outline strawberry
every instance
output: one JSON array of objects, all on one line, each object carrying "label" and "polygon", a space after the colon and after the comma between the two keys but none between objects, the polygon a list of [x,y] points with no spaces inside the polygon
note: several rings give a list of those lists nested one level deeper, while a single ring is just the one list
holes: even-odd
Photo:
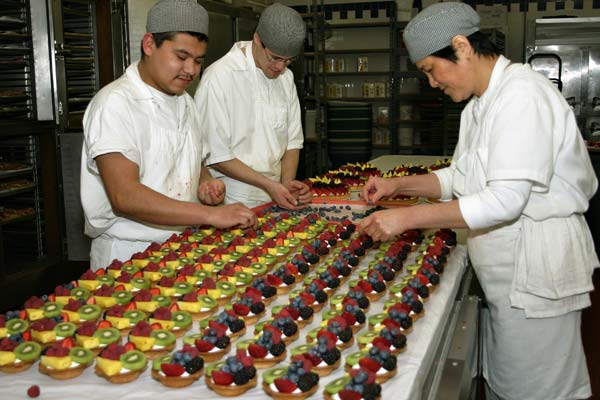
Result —
[{"label": "strawberry", "polygon": [[86,304],[96,304],[96,301],[94,296],[91,296],[87,299]]},{"label": "strawberry", "polygon": [[253,287],[247,287],[244,294],[244,297],[249,297],[252,299],[252,303],[254,304],[260,302],[262,299],[262,293],[257,289]]},{"label": "strawberry", "polygon": [[334,347],[337,342],[337,338],[335,334],[332,332],[322,329],[324,330],[320,330],[317,334],[317,338],[324,336],[327,338],[327,346],[328,350],[330,350]]},{"label": "strawberry", "polygon": [[312,354],[307,352],[303,354],[305,358],[309,360],[313,366],[315,366],[319,365],[322,360],[321,359],[321,358],[316,355]]},{"label": "strawberry", "polygon": [[23,331],[22,336],[24,341],[30,341],[31,339],[31,332],[32,331],[28,330],[24,332]]},{"label": "strawberry", "polygon": [[99,322],[97,327],[99,328],[97,329],[104,328],[108,328],[112,327],[112,325],[109,321],[105,320],[103,320]]},{"label": "strawberry", "polygon": [[106,270],[104,269],[100,269],[96,271],[96,275],[99,276],[107,275],[106,274]]},{"label": "strawberry", "polygon": [[267,277],[267,281],[270,285],[274,286],[278,286],[282,284],[283,283],[282,279],[272,274],[268,274]]},{"label": "strawberry", "polygon": [[277,344],[281,342],[281,340],[282,332],[278,329],[269,324],[265,325],[263,329],[271,331],[273,344]]},{"label": "strawberry", "polygon": [[209,323],[209,327],[214,329],[217,330],[217,336],[219,337],[223,336],[226,332],[228,328],[224,325],[219,323],[214,320],[210,320]]},{"label": "strawberry", "polygon": [[50,302],[54,302],[56,298],[56,297],[54,294],[50,294],[48,297],[48,299]]},{"label": "strawberry", "polygon": [[234,303],[233,305],[233,309],[235,312],[237,314],[241,316],[245,316],[249,314],[250,310],[251,309],[247,306],[240,303]]},{"label": "strawberry", "polygon": [[125,311],[135,310],[136,309],[136,305],[135,302],[131,302],[127,304],[124,308]]},{"label": "strawberry", "polygon": [[274,380],[274,383],[279,392],[284,393],[291,393],[296,390],[297,386],[295,383],[290,380],[286,378],[278,378]]},{"label": "strawberry", "polygon": [[211,376],[216,385],[228,386],[232,384],[234,380],[234,376],[232,374],[218,370],[214,370]]},{"label": "strawberry", "polygon": [[65,322],[69,322],[69,315],[67,313],[63,312],[61,312],[62,321]]},{"label": "strawberry", "polygon": [[169,311],[173,312],[174,311],[179,311],[180,309],[178,305],[176,304],[178,303],[174,303],[169,306]]},{"label": "strawberry", "polygon": [[381,367],[381,366],[378,362],[371,358],[367,357],[366,357],[359,360],[359,364],[360,366],[369,370],[373,372],[377,372]]},{"label": "strawberry", "polygon": [[388,340],[380,336],[377,336],[372,342],[373,347],[379,348],[380,349],[384,349],[389,351],[391,344]]},{"label": "strawberry", "polygon": [[152,330],[162,329],[162,325],[160,323],[156,322],[155,322],[150,325],[150,326]]},{"label": "strawberry", "polygon": [[214,348],[214,345],[211,343],[207,341],[201,339],[197,339],[195,342],[196,348],[201,352],[208,352]]},{"label": "strawberry", "polygon": [[156,296],[160,295],[160,289],[156,287],[152,287],[154,288],[149,289],[149,292],[152,294],[150,295]]},{"label": "strawberry", "polygon": [[60,341],[60,343],[62,347],[70,349],[74,347],[75,345],[73,338],[69,337],[66,338]]},{"label": "strawberry", "polygon": [[243,350],[238,350],[236,354],[236,357],[244,367],[249,367],[254,365],[254,362],[252,357],[248,356],[248,355],[245,350],[241,349]]},{"label": "strawberry", "polygon": [[372,287],[370,283],[365,280],[361,280],[358,282],[358,286],[364,291],[362,292],[368,293],[372,292]]},{"label": "strawberry", "polygon": [[136,348],[135,344],[131,342],[127,342],[124,346],[126,351],[129,351],[136,350]]},{"label": "strawberry", "polygon": [[292,358],[292,362],[300,360],[301,361],[303,366],[302,369],[307,372],[311,371],[312,365],[313,365],[311,361],[304,355],[300,354],[301,355],[297,355]]},{"label": "strawberry", "polygon": [[248,348],[248,351],[250,355],[254,358],[265,358],[268,353],[268,350],[264,347],[254,343],[251,343]]},{"label": "strawberry", "polygon": [[356,322],[356,318],[353,314],[346,312],[345,311],[342,315],[348,325],[351,326],[355,324]]},{"label": "strawberry", "polygon": [[171,377],[176,377],[180,376],[185,372],[185,368],[182,365],[169,363],[164,363],[160,366],[162,371],[166,376]]},{"label": "strawberry", "polygon": [[286,310],[292,318],[292,319],[297,320],[299,317],[299,310],[296,309],[291,307],[287,307],[282,310]]},{"label": "strawberry", "polygon": [[359,400],[363,398],[362,394],[352,390],[346,389],[342,389],[342,390],[338,392],[338,394],[341,400]]}]

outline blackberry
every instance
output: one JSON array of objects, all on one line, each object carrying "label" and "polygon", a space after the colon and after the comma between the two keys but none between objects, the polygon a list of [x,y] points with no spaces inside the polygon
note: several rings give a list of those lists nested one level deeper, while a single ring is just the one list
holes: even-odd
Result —
[{"label": "blackberry", "polygon": [[186,363],[185,367],[185,371],[189,373],[190,374],[192,374],[202,369],[204,365],[204,361],[201,357],[197,357]]},{"label": "blackberry", "polygon": [[351,233],[355,232],[356,228],[357,227],[353,224],[349,224],[346,228],[346,231],[350,233]]},{"label": "blackberry", "polygon": [[366,248],[370,248],[372,247],[374,243],[371,237],[370,236],[366,236],[363,241],[363,246]]},{"label": "blackberry", "polygon": [[255,314],[260,314],[265,311],[265,307],[264,303],[260,302],[253,304],[250,308],[251,312]]},{"label": "blackberry", "polygon": [[359,263],[359,258],[356,256],[351,256],[348,260],[348,264],[353,267],[357,266]]},{"label": "blackberry", "polygon": [[295,281],[295,280],[294,276],[290,275],[286,275],[282,278],[283,282],[287,285],[290,285],[294,283]]},{"label": "blackberry", "polygon": [[450,250],[448,249],[450,248],[444,247],[441,250],[441,255],[444,256],[448,255]]},{"label": "blackberry", "polygon": [[438,262],[441,264],[445,264],[447,261],[447,259],[445,255],[441,255],[437,257]]},{"label": "blackberry", "polygon": [[299,377],[298,382],[297,384],[299,389],[303,392],[307,392],[308,391],[314,386],[318,384],[319,378],[317,374],[312,372],[309,372]]},{"label": "blackberry", "polygon": [[266,286],[262,291],[262,296],[266,298],[274,297],[273,296],[277,294],[277,290],[275,287],[271,286]]},{"label": "blackberry", "polygon": [[400,321],[400,325],[402,329],[409,329],[413,324],[412,318],[408,317],[409,318],[405,318]]},{"label": "blackberry", "polygon": [[400,334],[399,336],[393,339],[392,344],[395,348],[400,349],[404,348],[406,346],[406,342],[407,340],[405,335],[404,334]]},{"label": "blackberry", "polygon": [[326,247],[322,247],[318,249],[318,254],[321,255],[327,255],[329,253],[329,249]]},{"label": "blackberry", "polygon": [[365,399],[370,398],[370,399],[374,399],[380,396],[381,394],[381,385],[380,385],[376,383],[371,383],[373,384],[369,384],[365,385],[363,392],[363,396]]},{"label": "blackberry", "polygon": [[280,343],[271,345],[270,349],[270,353],[275,357],[280,355],[285,352],[286,348],[285,344],[282,340]]},{"label": "blackberry", "polygon": [[310,264],[314,264],[319,262],[320,259],[318,255],[314,254],[310,254],[307,258],[307,260]]},{"label": "blackberry", "polygon": [[344,232],[341,232],[339,236],[341,240],[345,240],[349,238],[350,236],[350,232],[346,231],[342,231]]},{"label": "blackberry", "polygon": [[419,313],[423,310],[423,303],[417,300],[415,300],[410,304],[414,312],[418,314]]},{"label": "blackberry", "polygon": [[341,275],[345,277],[349,276],[351,273],[351,269],[347,266],[345,265],[341,267],[338,270],[340,274]]},{"label": "blackberry", "polygon": [[341,282],[339,278],[333,278],[329,281],[328,286],[330,288],[335,288],[339,287],[339,286]]},{"label": "blackberry", "polygon": [[302,319],[306,320],[310,318],[313,314],[314,312],[312,308],[308,307],[301,307],[299,310],[299,314]]},{"label": "blackberry", "polygon": [[328,365],[332,365],[336,362],[338,361],[341,356],[340,350],[335,347],[334,348],[330,350],[325,352],[321,357],[324,362]]},{"label": "blackberry", "polygon": [[351,340],[353,335],[352,332],[352,330],[348,325],[338,336],[341,341],[345,343]]},{"label": "blackberry", "polygon": [[434,270],[439,274],[442,274],[444,270],[443,264],[437,263],[439,264],[433,265]]},{"label": "blackberry", "polygon": [[451,237],[447,239],[446,238],[445,242],[447,246],[455,246],[457,243],[457,241],[455,237]]},{"label": "blackberry", "polygon": [[366,321],[366,317],[363,311],[360,310],[355,313],[355,315],[356,321],[360,324],[362,324]]},{"label": "blackberry", "polygon": [[248,366],[243,368],[244,373],[248,376],[250,380],[254,378],[256,375],[256,368],[253,366]]},{"label": "blackberry", "polygon": [[380,293],[384,291],[385,291],[386,287],[384,283],[382,282],[377,282],[373,284],[372,283],[372,287],[376,292]]},{"label": "blackberry", "polygon": [[388,282],[393,280],[395,277],[395,276],[394,272],[388,269],[389,270],[384,271],[382,275],[384,280]]},{"label": "blackberry", "polygon": [[394,370],[395,369],[397,364],[397,360],[396,357],[392,356],[390,356],[382,365],[385,370],[390,371]]},{"label": "blackberry", "polygon": [[309,270],[309,268],[307,264],[305,263],[301,263],[297,265],[298,272],[302,274],[306,274]]},{"label": "blackberry", "polygon": [[221,336],[223,337],[218,338],[216,342],[215,343],[215,347],[222,349],[226,348],[230,343],[230,338],[226,336]]},{"label": "blackberry", "polygon": [[362,297],[358,299],[357,298],[357,303],[359,307],[359,308],[364,309],[368,308],[370,304],[370,302],[368,298],[366,297]]},{"label": "blackberry", "polygon": [[323,303],[327,301],[328,297],[326,293],[322,290],[320,290],[315,293],[315,300],[319,303]]},{"label": "blackberry", "polygon": [[285,336],[290,337],[294,335],[298,330],[298,328],[296,324],[294,323],[288,323],[290,324],[286,324],[283,329],[283,332]]},{"label": "blackberry", "polygon": [[365,252],[365,250],[362,246],[358,248],[354,251],[355,253],[355,255],[359,257],[364,256]]},{"label": "blackberry", "polygon": [[337,242],[338,241],[334,238],[327,240],[327,242],[329,245],[330,246],[336,246]]},{"label": "blackberry", "polygon": [[244,320],[240,319],[237,319],[229,323],[229,329],[234,333],[239,331],[245,328],[245,324]]},{"label": "blackberry", "polygon": [[429,295],[429,288],[426,286],[421,286],[417,291],[420,297],[423,298],[427,298]]},{"label": "blackberry", "polygon": [[397,272],[402,270],[403,265],[401,260],[400,260],[397,258],[396,258],[392,261],[391,265],[392,269]]},{"label": "blackberry", "polygon": [[432,285],[438,285],[440,281],[439,279],[439,275],[437,274],[432,274],[428,279]]},{"label": "blackberry", "polygon": [[248,377],[244,372],[243,368],[242,370],[241,370],[234,374],[234,381],[236,385],[243,385],[249,382],[250,379]]}]

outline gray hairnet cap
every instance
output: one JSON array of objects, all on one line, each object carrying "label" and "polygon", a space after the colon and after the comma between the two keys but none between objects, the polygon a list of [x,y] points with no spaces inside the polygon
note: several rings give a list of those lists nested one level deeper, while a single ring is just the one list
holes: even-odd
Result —
[{"label": "gray hairnet cap", "polygon": [[265,9],[261,14],[256,31],[265,46],[274,53],[282,56],[293,57],[299,54],[306,35],[306,28],[301,16],[296,11],[291,8],[278,3],[274,3]]},{"label": "gray hairnet cap", "polygon": [[466,4],[457,2],[445,2],[434,4],[426,8],[414,17],[408,24],[404,30],[403,34],[403,38],[412,62],[414,63],[450,45],[453,38],[457,35],[467,36],[479,31],[480,17],[473,8]]},{"label": "gray hairnet cap", "polygon": [[152,33],[175,32],[191,32],[202,33],[208,36],[209,28],[209,19],[207,11],[195,0],[159,0],[150,10],[147,16],[146,31]]}]

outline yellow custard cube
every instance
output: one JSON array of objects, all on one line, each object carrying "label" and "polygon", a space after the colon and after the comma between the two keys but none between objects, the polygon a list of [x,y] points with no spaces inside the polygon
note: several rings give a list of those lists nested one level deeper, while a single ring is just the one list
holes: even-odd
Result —
[{"label": "yellow custard cube", "polygon": [[95,291],[99,286],[99,281],[95,280],[78,280],[79,287],[85,288],[86,289],[90,291]]},{"label": "yellow custard cube", "polygon": [[26,310],[28,317],[29,320],[32,321],[38,320],[43,318],[44,315],[43,310],[39,309],[35,309],[27,308]]},{"label": "yellow custard cube", "polygon": [[11,351],[0,351],[0,366],[10,365],[13,364],[16,360],[16,355]]},{"label": "yellow custard cube", "polygon": [[91,336],[88,336],[76,335],[76,340],[77,344],[86,349],[93,349],[99,347],[100,343],[99,338]]},{"label": "yellow custard cube", "polygon": [[31,337],[36,341],[43,344],[52,342],[56,341],[56,334],[54,330],[48,331],[39,331],[31,329]]},{"label": "yellow custard cube", "polygon": [[114,328],[119,329],[124,329],[129,327],[130,326],[130,322],[129,318],[118,317],[112,316],[106,316],[106,320],[110,322]]},{"label": "yellow custard cube", "polygon": [[112,360],[101,357],[97,357],[96,362],[99,369],[103,371],[107,376],[113,376],[119,374],[122,368],[122,363],[117,360]]},{"label": "yellow custard cube", "polygon": [[135,336],[131,335],[129,338],[130,342],[134,344],[138,350],[143,352],[146,351],[150,350],[154,346],[155,340],[153,337]]},{"label": "yellow custard cube", "polygon": [[59,357],[45,356],[41,356],[41,364],[46,365],[44,366],[50,367],[57,370],[62,370],[66,369],[70,367],[72,362],[70,356]]},{"label": "yellow custard cube", "polygon": [[175,325],[175,321],[165,320],[160,320],[152,318],[150,318],[149,321],[150,324],[157,323],[159,323],[162,327],[163,329],[167,330],[171,330],[173,329]]}]

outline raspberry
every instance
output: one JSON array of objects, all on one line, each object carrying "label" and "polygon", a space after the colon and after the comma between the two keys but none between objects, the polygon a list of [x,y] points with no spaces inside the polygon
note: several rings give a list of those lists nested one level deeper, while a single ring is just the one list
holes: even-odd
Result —
[{"label": "raspberry", "polygon": [[264,347],[260,345],[253,343],[251,343],[248,348],[248,351],[250,355],[254,358],[265,358],[268,352],[268,350]]},{"label": "raspberry", "polygon": [[274,383],[280,393],[291,393],[296,389],[297,385],[290,380],[286,378],[278,378],[274,380]]},{"label": "raspberry", "polygon": [[217,370],[213,371],[211,376],[216,385],[220,385],[227,386],[234,382],[234,376],[231,374],[220,370]]},{"label": "raspberry", "polygon": [[34,385],[30,387],[29,387],[27,391],[27,395],[30,397],[34,398],[39,396],[40,394],[40,389],[38,385]]}]

